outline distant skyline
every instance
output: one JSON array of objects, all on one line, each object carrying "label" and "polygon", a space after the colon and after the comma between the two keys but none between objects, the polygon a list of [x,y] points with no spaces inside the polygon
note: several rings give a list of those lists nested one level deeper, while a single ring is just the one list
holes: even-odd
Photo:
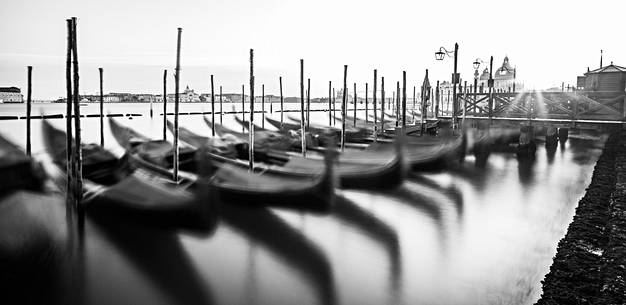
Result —
[{"label": "distant skyline", "polygon": [[299,96],[299,58],[305,60],[305,78],[311,78],[312,97],[328,96],[328,80],[338,89],[342,86],[343,65],[348,64],[348,87],[357,82],[359,95],[364,94],[365,82],[372,83],[374,68],[384,77],[388,91],[395,91],[395,82],[401,80],[403,70],[407,71],[408,94],[412,94],[412,86],[420,86],[427,68],[433,85],[438,80],[449,80],[453,64],[452,58],[435,62],[434,52],[442,45],[451,51],[455,42],[459,43],[459,71],[464,81],[473,82],[472,62],[478,57],[486,61],[494,55],[494,69],[500,66],[505,55],[518,69],[518,78],[528,89],[560,86],[561,82],[575,84],[576,76],[599,66],[600,49],[604,49],[604,64],[626,65],[626,44],[622,36],[623,22],[615,12],[624,6],[618,1],[452,1],[330,1],[249,1],[235,0],[129,1],[25,0],[6,3],[0,13],[0,86],[26,87],[26,65],[33,65],[33,95],[35,99],[53,99],[64,95],[64,61],[66,43],[65,18],[78,17],[78,49],[81,75],[80,92],[90,94],[98,92],[98,66],[105,69],[105,92],[161,93],[163,69],[168,69],[168,91],[173,92],[173,70],[176,47],[176,27],[183,27],[181,87],[189,86],[199,92],[210,92],[209,74],[214,74],[216,86],[223,85],[225,93],[240,92],[242,83],[248,87],[248,54],[250,47],[255,50],[256,94],[265,83],[266,94],[278,94],[278,77],[283,75],[284,95]]}]

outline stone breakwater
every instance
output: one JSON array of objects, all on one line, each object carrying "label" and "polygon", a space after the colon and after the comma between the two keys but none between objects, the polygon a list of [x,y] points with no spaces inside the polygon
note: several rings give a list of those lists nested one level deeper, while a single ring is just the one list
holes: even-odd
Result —
[{"label": "stone breakwater", "polygon": [[626,130],[611,134],[607,141],[603,152],[595,166],[591,182],[584,196],[579,202],[573,221],[569,226],[566,236],[560,241],[550,271],[542,282],[543,286],[543,293],[536,305],[553,304],[626,304]]}]

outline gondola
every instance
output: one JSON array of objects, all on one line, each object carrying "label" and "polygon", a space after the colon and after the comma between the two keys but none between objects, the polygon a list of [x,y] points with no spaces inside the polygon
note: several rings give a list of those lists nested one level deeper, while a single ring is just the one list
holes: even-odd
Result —
[{"label": "gondola", "polygon": [[[206,198],[197,198],[195,190],[191,189],[190,184],[184,184],[174,183],[150,172],[133,166],[128,160],[128,154],[118,158],[97,144],[82,144],[83,174],[83,200],[80,205],[87,213],[113,215],[126,218],[130,218],[160,226],[209,230],[213,229],[215,225],[215,213],[211,202]],[[42,123],[43,135],[46,149],[57,169],[47,169],[59,187],[64,188],[66,184],[66,176],[64,172],[66,167],[66,136],[65,132],[54,127],[46,120]]]},{"label": "gondola", "polygon": [[[207,144],[194,150],[204,151],[204,158],[212,161],[214,173],[211,177],[211,187],[223,202],[256,206],[277,206],[301,210],[326,211],[331,206],[334,199],[334,182],[332,162],[332,156],[327,158],[318,172],[313,175],[299,177],[287,177],[270,172],[249,171],[244,162],[217,155],[210,146],[208,137]],[[158,163],[153,160],[144,158],[136,152],[149,149],[151,141],[142,135],[142,143],[135,142],[132,146],[127,145],[130,137],[138,138],[137,133],[128,127],[122,126],[110,117],[110,124],[113,135],[120,145],[125,148],[133,164],[148,169],[165,177],[172,177],[172,172],[167,163]],[[193,172],[197,173],[201,169],[197,167],[191,169],[191,173],[182,171],[180,175],[193,182],[197,178]],[[201,137],[196,134],[191,142],[199,143]],[[178,136],[187,137],[192,134],[188,131],[184,131]]]},{"label": "gondola", "polygon": [[17,189],[40,190],[44,179],[45,175],[39,163],[35,162],[20,148],[0,135],[0,171],[2,174],[0,177],[0,195],[10,192]]},{"label": "gondola", "polygon": [[[301,151],[301,136],[299,132],[283,133],[278,132],[261,128],[257,129],[255,128],[255,153],[264,152],[271,150],[276,151],[284,151],[288,150],[295,151]],[[236,131],[220,124],[215,124],[216,134],[222,137],[229,137],[233,136],[243,142],[247,143],[249,138],[249,134]],[[325,150],[320,146],[320,142],[317,137],[307,133],[306,136],[306,141],[307,149],[319,151]],[[249,126],[249,123],[235,116],[237,122],[243,126],[247,130]],[[205,123],[211,128],[212,128],[211,120],[204,116]]]},{"label": "gondola", "polygon": [[[346,188],[375,189],[386,188],[398,185],[402,182],[406,171],[401,153],[403,149],[391,150],[384,152],[353,151],[340,154],[338,158],[336,169],[339,179],[340,186]],[[306,158],[294,155],[288,155],[288,161],[279,165],[268,165],[260,164],[254,169],[268,173],[288,177],[313,177],[322,173],[324,166],[324,160],[320,155],[310,156]],[[181,140],[188,143],[194,142],[198,143],[197,139],[198,135],[190,135],[188,130],[179,133]],[[244,166],[245,162],[231,160],[226,162],[235,165]],[[208,144],[208,139],[203,142]]]},{"label": "gondola", "polygon": [[[346,141],[354,143],[366,143],[371,141],[371,137],[370,132],[364,129],[359,129],[347,127],[345,135],[346,135]],[[265,117],[266,121],[283,133],[287,133],[293,131],[298,132],[301,128],[300,124],[285,122],[281,123],[278,121],[268,117]],[[341,130],[336,128],[326,127],[319,127],[311,126],[309,129],[312,134],[318,135],[325,134],[339,138],[341,134]]]},{"label": "gondola", "polygon": [[68,235],[65,202],[60,193],[49,188],[45,174],[39,162],[29,157],[20,147],[0,136],[0,200],[0,284],[3,290],[2,299],[4,304],[62,304],[62,290],[66,280],[59,271],[68,262],[67,247]]},{"label": "gondola", "polygon": [[[306,140],[307,150],[320,151],[324,151],[330,142],[333,142],[339,145],[337,138],[341,135],[340,130],[337,134],[337,129],[332,127],[322,126],[315,124],[311,124],[313,132],[306,132]],[[255,133],[259,127],[262,131],[272,133],[276,135],[281,135],[292,138],[295,142],[292,147],[292,150],[301,151],[301,139],[300,137],[301,129],[293,129],[287,132],[274,131],[260,127],[255,124]],[[359,141],[359,143],[355,143],[349,142],[344,144],[345,147],[360,149],[366,148],[369,143],[363,143],[363,141]],[[236,117],[236,121],[245,128],[249,129],[249,122]],[[295,121],[299,124],[299,120],[291,116],[288,116],[289,119]],[[229,133],[225,127],[220,127],[225,133]],[[207,124],[211,123],[207,120]]]}]

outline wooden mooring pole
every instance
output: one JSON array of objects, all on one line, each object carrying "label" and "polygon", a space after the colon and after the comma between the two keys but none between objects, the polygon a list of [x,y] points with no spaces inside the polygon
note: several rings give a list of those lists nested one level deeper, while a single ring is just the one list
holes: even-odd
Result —
[{"label": "wooden mooring pole", "polygon": [[490,59],[490,69],[489,71],[490,73],[488,85],[489,94],[488,103],[488,118],[489,126],[493,125],[492,124],[492,120],[493,98],[493,76],[492,72],[493,66],[493,56],[491,56]]},{"label": "wooden mooring pole", "polygon": [[73,34],[72,25],[72,19],[67,19],[67,31],[68,33],[66,61],[66,91],[67,95],[66,106],[66,168],[67,180],[66,191],[68,203],[73,210],[75,208],[74,201],[74,151],[73,146],[72,117],[72,104],[73,100],[71,63],[72,53]]},{"label": "wooden mooring pole", "polygon": [[[100,93],[100,101],[99,106],[100,117],[99,115],[100,121],[100,146],[104,147],[104,126],[103,101],[103,68],[99,68]],[[151,99],[150,110],[150,116],[152,119],[153,113],[152,104],[152,100]]]},{"label": "wooden mooring pole", "polygon": [[32,92],[32,66],[27,66],[27,93],[26,116],[26,152],[28,156],[31,156],[31,106],[32,100],[31,96]]},{"label": "wooden mooring pole", "polygon": [[307,81],[307,90],[306,97],[307,101],[306,110],[306,130],[309,131],[310,129],[310,78],[308,78]]},{"label": "wooden mooring pole", "polygon": [[279,81],[280,99],[280,117],[281,129],[283,128],[283,124],[284,108],[283,92],[282,87],[282,77],[279,77]]},{"label": "wooden mooring pole", "polygon": [[369,113],[368,112],[368,84],[366,81],[365,86],[365,117],[365,121],[367,124],[369,120],[368,117]]},{"label": "wooden mooring pole", "polygon": [[406,128],[406,71],[403,71],[403,77],[402,96],[402,126],[403,132]]},{"label": "wooden mooring pole", "polygon": [[415,124],[415,114],[416,98],[416,86],[413,86],[413,99],[412,116],[413,124]]},{"label": "wooden mooring pole", "polygon": [[179,135],[179,92],[180,70],[180,56],[181,42],[182,28],[178,28],[177,45],[176,61],[175,76],[175,93],[174,130],[174,135],[173,146],[174,150],[173,157],[173,180],[178,183],[179,157],[179,149],[178,145]]},{"label": "wooden mooring pole", "polygon": [[[241,106],[242,104],[242,120],[245,121],[245,87],[246,86],[242,85]],[[245,132],[245,127],[246,126],[242,125],[242,133]]]},{"label": "wooden mooring pole", "polygon": [[167,141],[167,71],[165,68],[163,75],[163,141]]},{"label": "wooden mooring pole", "polygon": [[214,86],[214,75],[210,75],[211,95],[211,122],[212,136],[215,137],[215,105]]},{"label": "wooden mooring pole", "polygon": [[82,156],[80,114],[79,74],[78,52],[77,47],[77,18],[72,16],[72,48],[73,70],[73,89],[74,111],[75,116],[74,120],[75,156],[75,162],[74,166],[75,176],[75,183],[74,196],[77,212],[79,208],[79,205],[82,201],[82,183],[83,185],[82,176]]},{"label": "wooden mooring pole", "polygon": [[264,84],[262,84],[262,97],[261,101],[262,115],[261,119],[262,121],[262,126],[260,127],[264,128],[265,116],[265,97],[264,88]]},{"label": "wooden mooring pole", "polygon": [[220,125],[224,124],[223,123],[223,106],[222,91],[222,87],[220,84],[219,91],[219,96],[220,114]]},{"label": "wooden mooring pole", "polygon": [[[333,118],[336,114],[337,116],[337,99],[335,95],[335,88],[333,88]],[[333,122],[333,126],[337,126],[337,123],[334,119]]]},{"label": "wooden mooring pole", "polygon": [[384,109],[385,103],[385,98],[384,81],[384,77],[381,77],[381,115],[380,132],[383,133],[384,133],[385,129],[384,128],[384,121],[385,113]]},{"label": "wooden mooring pole", "polygon": [[328,112],[329,126],[332,126],[332,114],[333,116],[332,109],[332,81],[329,81],[328,94],[328,107],[329,105]]},{"label": "wooden mooring pole", "polygon": [[306,146],[305,123],[305,115],[304,110],[305,112],[304,97],[304,77],[303,75],[304,63],[303,59],[300,59],[300,89],[301,123],[301,147],[302,155],[306,157]]},{"label": "wooden mooring pole", "polygon": [[250,108],[249,129],[248,127],[249,133],[249,171],[254,172],[254,95],[254,83],[253,60],[253,49],[250,49]]},{"label": "wooden mooring pole", "polygon": [[378,70],[374,69],[373,91],[373,104],[374,124],[373,128],[374,136],[374,141],[377,142],[377,71]]},{"label": "wooden mooring pole", "polygon": [[344,151],[345,145],[345,137],[346,121],[347,91],[347,70],[348,66],[344,64],[344,75],[343,88],[342,111],[342,118],[341,139],[341,150]]},{"label": "wooden mooring pole", "polygon": [[439,82],[438,80],[436,84],[435,99],[435,116],[434,114],[435,119],[438,119],[439,115],[440,99],[440,95]]},{"label": "wooden mooring pole", "polygon": [[396,123],[396,127],[400,127],[401,123],[401,115],[400,106],[401,100],[400,83],[401,82],[397,81],[396,98],[395,107]]},{"label": "wooden mooring pole", "polygon": [[353,126],[356,127],[357,106],[357,96],[356,83],[354,83],[354,87],[353,94],[354,92],[353,101]]}]

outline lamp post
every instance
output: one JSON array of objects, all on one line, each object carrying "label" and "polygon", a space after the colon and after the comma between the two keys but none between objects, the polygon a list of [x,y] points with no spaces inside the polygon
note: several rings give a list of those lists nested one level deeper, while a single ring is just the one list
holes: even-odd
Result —
[{"label": "lamp post", "polygon": [[475,69],[474,78],[474,110],[476,109],[477,93],[478,82],[479,74],[478,70],[480,67],[481,63],[487,64],[488,63],[479,58],[476,58],[474,62],[473,63],[473,68]]},{"label": "lamp post", "polygon": [[458,45],[459,44],[455,42],[454,51],[449,51],[442,47],[439,48],[439,51],[435,52],[435,56],[436,60],[443,60],[445,56],[451,57],[450,53],[454,53],[454,68],[452,77],[453,89],[453,102],[452,109],[453,107],[452,120],[452,126],[453,130],[456,129],[458,108],[457,105],[456,85],[459,79],[457,72]]}]

